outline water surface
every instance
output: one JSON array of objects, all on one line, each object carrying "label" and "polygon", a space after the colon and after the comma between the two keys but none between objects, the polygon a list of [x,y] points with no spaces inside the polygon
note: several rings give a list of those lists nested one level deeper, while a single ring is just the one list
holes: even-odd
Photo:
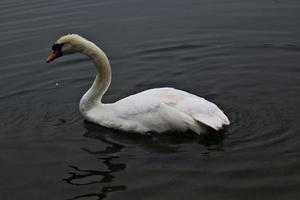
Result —
[{"label": "water surface", "polygon": [[[1,51],[0,68],[0,129],[0,199],[46,199],[141,199],[145,200],[186,199],[192,200],[239,199],[300,199],[300,148],[299,123],[300,81],[299,77],[300,49],[299,35],[300,3],[295,0],[282,1],[278,0],[231,0],[141,1],[135,0],[117,1],[85,1],[63,0],[58,2],[42,0],[5,0],[0,2],[0,47]],[[204,137],[163,135],[145,136],[124,133],[104,128],[85,122],[78,112],[78,105],[81,95],[90,87],[96,72],[88,59],[80,55],[74,55],[62,58],[50,64],[45,62],[53,43],[62,35],[67,33],[77,33],[95,42],[106,52],[111,61],[113,76],[112,85],[104,98],[104,102],[112,102],[132,94],[155,87],[175,87],[206,98],[218,104],[231,119],[232,124],[224,133]]]}]

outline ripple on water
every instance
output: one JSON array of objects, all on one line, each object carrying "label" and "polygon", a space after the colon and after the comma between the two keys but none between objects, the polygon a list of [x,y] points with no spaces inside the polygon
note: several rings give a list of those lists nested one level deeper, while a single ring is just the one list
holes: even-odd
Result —
[{"label": "ripple on water", "polygon": [[[299,51],[297,21],[299,2],[275,2],[270,6],[269,1],[232,1],[228,2],[200,1],[196,2],[192,0],[177,2],[168,0],[162,3],[157,1],[140,2],[136,1],[77,1],[65,0],[58,2],[43,0],[12,0],[0,2],[1,20],[0,46],[1,50],[0,68],[1,92],[0,96],[1,160],[0,174],[2,182],[1,199],[18,199],[26,197],[32,199],[86,199],[190,199],[295,199],[299,196],[299,95]],[[78,33],[90,38],[102,47],[111,59],[113,74],[112,86],[105,97],[105,102],[112,102],[132,94],[154,87],[176,87],[204,97],[220,106],[233,123],[222,133],[199,137],[192,134],[178,135],[169,134],[145,136],[123,133],[84,122],[78,111],[78,101],[91,84],[95,75],[95,70],[88,59],[76,55],[60,59],[50,64],[44,63],[52,44],[60,35],[70,32]]]}]

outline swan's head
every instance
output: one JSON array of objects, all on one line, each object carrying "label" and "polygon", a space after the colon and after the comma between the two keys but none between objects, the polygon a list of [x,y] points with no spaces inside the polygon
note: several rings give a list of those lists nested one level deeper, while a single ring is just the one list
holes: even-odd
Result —
[{"label": "swan's head", "polygon": [[70,54],[83,51],[84,47],[84,44],[90,41],[88,41],[84,38],[76,34],[69,34],[61,37],[56,41],[52,47],[53,52],[49,56],[47,60],[48,63],[64,55]]}]

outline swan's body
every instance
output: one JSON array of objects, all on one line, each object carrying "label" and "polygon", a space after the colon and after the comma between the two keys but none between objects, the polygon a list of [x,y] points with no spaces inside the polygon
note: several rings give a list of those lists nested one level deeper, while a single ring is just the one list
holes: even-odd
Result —
[{"label": "swan's body", "polygon": [[104,105],[101,101],[102,97],[110,85],[111,79],[111,69],[108,59],[102,50],[98,48],[95,44],[75,34],[62,36],[53,47],[54,52],[48,59],[49,62],[64,54],[80,52],[91,58],[97,69],[97,76],[91,88],[85,93],[81,99],[79,107],[81,113],[87,120],[106,127],[117,129],[129,132],[135,132],[144,134],[150,132],[155,132],[160,133],[170,131],[179,131],[181,132],[191,130],[198,134],[203,133],[207,126],[218,131],[230,123],[226,116],[215,104],[210,102],[205,99],[183,91],[171,88],[160,88],[147,90],[120,100],[114,103]]}]

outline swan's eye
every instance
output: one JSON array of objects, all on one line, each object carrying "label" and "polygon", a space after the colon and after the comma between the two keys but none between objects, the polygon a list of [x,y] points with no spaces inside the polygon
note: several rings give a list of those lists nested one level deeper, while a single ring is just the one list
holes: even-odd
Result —
[{"label": "swan's eye", "polygon": [[57,50],[61,51],[64,44],[62,43],[57,43],[53,45],[52,48],[53,51]]}]

